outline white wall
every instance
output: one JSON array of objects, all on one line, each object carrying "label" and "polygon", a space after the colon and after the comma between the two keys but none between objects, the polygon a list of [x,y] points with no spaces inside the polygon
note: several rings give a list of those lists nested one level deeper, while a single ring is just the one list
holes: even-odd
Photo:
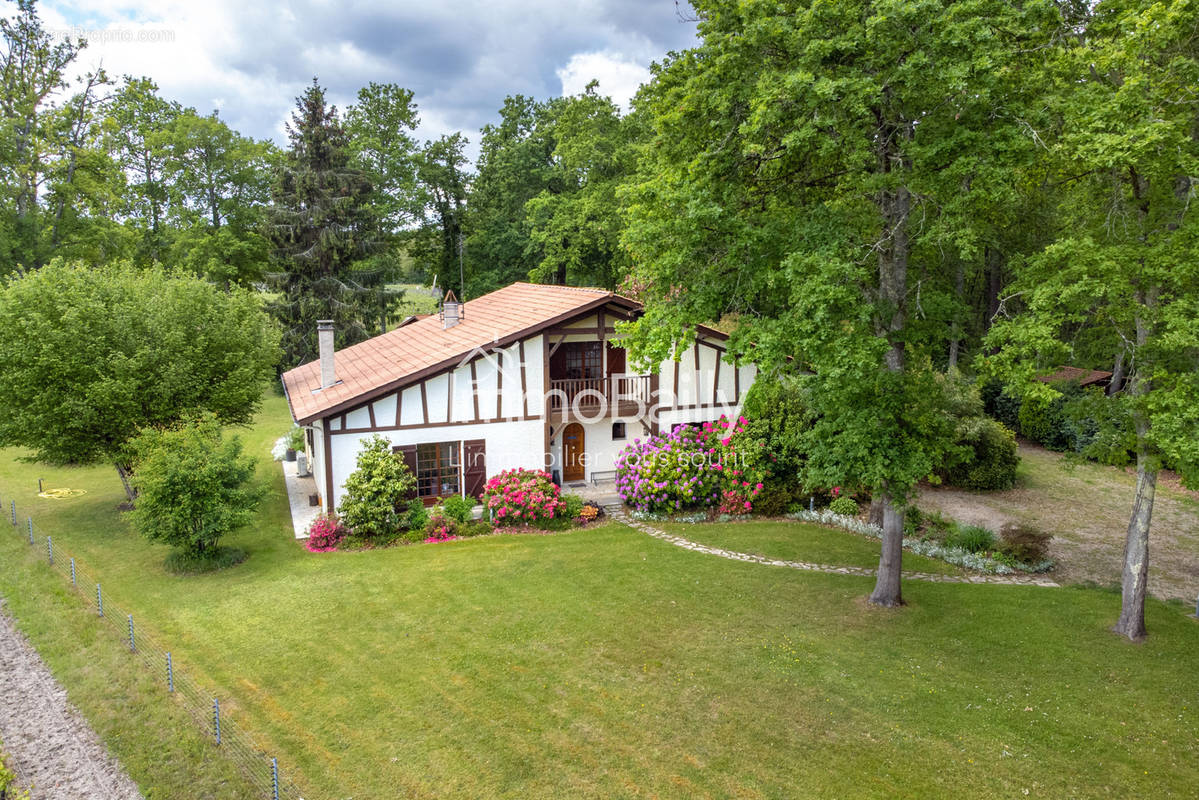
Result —
[{"label": "white wall", "polygon": [[[523,468],[544,469],[543,444],[543,423],[538,420],[428,427],[408,430],[383,431],[378,434],[389,441],[393,446],[478,439],[486,440],[488,477],[506,469]],[[370,433],[347,433],[331,436],[335,507],[341,500],[345,480],[355,468],[362,441],[374,435]]]},{"label": "white wall", "polygon": [[[643,438],[648,435],[648,427],[637,419],[615,419],[609,418],[601,421],[580,423],[584,428],[584,446],[587,457],[584,473],[584,480],[591,481],[594,472],[608,472],[615,469],[615,460],[619,453],[636,438]],[[562,432],[566,425],[555,424],[551,449],[552,459],[551,470],[558,470],[560,479],[562,475]],[[612,423],[622,421],[626,424],[626,438],[617,441],[612,438]]]}]

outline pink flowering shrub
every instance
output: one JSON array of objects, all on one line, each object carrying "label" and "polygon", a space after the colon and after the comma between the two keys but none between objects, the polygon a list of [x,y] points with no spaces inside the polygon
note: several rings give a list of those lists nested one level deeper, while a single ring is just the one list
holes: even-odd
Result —
[{"label": "pink flowering shrub", "polygon": [[679,426],[668,434],[651,436],[644,441],[637,439],[618,456],[616,486],[624,501],[639,511],[668,513],[699,508],[715,509],[721,513],[744,514],[752,510],[754,498],[762,491],[765,474],[760,443],[749,440],[746,417],[733,420],[723,417],[715,423],[707,422],[700,426]]},{"label": "pink flowering shrub", "polygon": [[565,504],[560,498],[560,490],[547,472],[539,470],[513,469],[504,471],[488,480],[480,499],[489,510],[495,525],[504,527],[536,524],[553,519],[560,510],[564,510]]},{"label": "pink flowering shrub", "polygon": [[426,536],[423,541],[427,543],[450,541],[458,539],[458,528],[460,524],[456,518],[448,514],[442,509],[438,509],[430,518],[424,529]]},{"label": "pink flowering shrub", "polygon": [[308,531],[309,536],[304,546],[311,552],[327,552],[335,550],[348,531],[335,515],[321,514],[310,524]]}]

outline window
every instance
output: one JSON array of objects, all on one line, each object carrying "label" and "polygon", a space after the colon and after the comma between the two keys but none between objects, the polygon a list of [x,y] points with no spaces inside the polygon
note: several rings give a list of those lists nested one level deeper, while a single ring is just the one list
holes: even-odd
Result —
[{"label": "window", "polygon": [[626,422],[614,422],[612,425],[612,440],[621,440],[626,439]]},{"label": "window", "polygon": [[460,479],[459,442],[443,442],[417,445],[416,458],[417,496],[423,498],[444,497],[460,494]]},{"label": "window", "polygon": [[602,355],[601,342],[578,342],[565,344],[565,362],[566,378],[571,379],[596,379],[602,377]]}]

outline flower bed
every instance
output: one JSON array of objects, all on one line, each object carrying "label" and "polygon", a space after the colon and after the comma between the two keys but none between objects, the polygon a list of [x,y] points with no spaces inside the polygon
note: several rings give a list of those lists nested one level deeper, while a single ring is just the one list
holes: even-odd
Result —
[{"label": "flower bed", "polygon": [[550,475],[544,471],[519,469],[511,469],[500,473],[487,481],[481,498],[485,507],[490,511],[492,520],[496,526],[507,526],[539,523],[553,519],[560,509],[564,509],[565,503],[560,497],[560,488],[553,483]]},{"label": "flower bed", "polygon": [[616,488],[626,504],[637,511],[650,513],[678,511],[700,508],[715,508],[724,514],[744,514],[752,510],[754,498],[762,491],[765,471],[758,451],[763,447],[762,443],[751,441],[746,434],[748,420],[741,416],[736,422],[723,417],[717,422],[695,426],[679,426],[668,434],[652,435],[645,439],[637,439],[616,458]]}]

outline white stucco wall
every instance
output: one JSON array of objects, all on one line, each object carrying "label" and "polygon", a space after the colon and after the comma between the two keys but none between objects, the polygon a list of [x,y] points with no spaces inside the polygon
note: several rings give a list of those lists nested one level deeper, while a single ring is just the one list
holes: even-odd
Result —
[{"label": "white stucco wall", "polygon": [[[594,472],[607,472],[615,469],[615,460],[619,453],[636,438],[644,438],[648,433],[648,427],[641,421],[634,419],[613,419],[609,418],[601,421],[582,423],[584,434],[584,446],[587,458],[584,467],[584,480],[591,481]],[[549,471],[557,470],[561,478],[563,461],[561,434],[566,425],[555,424],[551,447],[552,463]],[[619,440],[613,440],[612,435],[613,422],[625,422],[626,438]]]},{"label": "white stucco wall", "polygon": [[[543,468],[543,423],[538,420],[526,421],[485,423],[383,431],[378,434],[390,441],[393,446],[439,442],[485,439],[486,443],[488,477],[509,468]],[[357,456],[363,440],[373,435],[369,433],[347,433],[331,436],[335,507],[340,501],[345,480],[356,467]]]}]

